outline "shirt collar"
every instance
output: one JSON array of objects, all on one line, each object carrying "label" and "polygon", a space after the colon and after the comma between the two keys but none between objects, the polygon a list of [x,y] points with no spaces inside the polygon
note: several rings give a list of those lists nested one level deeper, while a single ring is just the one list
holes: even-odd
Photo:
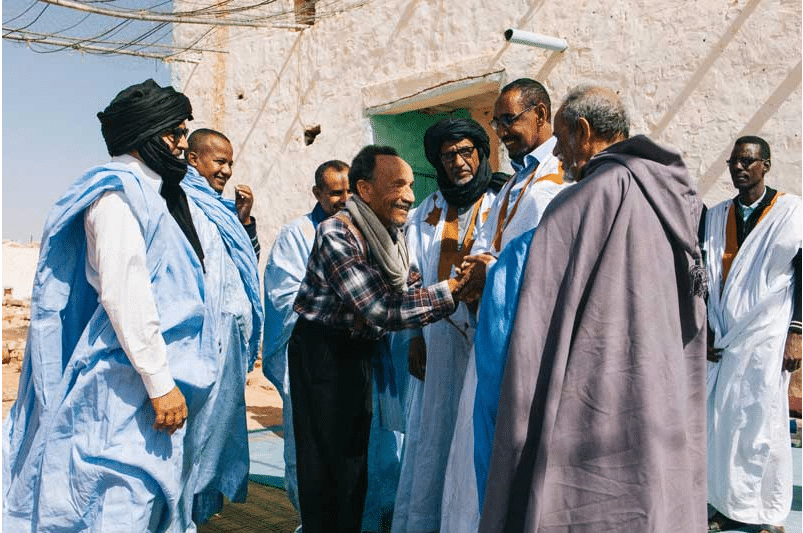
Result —
[{"label": "shirt collar", "polygon": [[745,208],[752,210],[754,210],[758,205],[765,197],[767,194],[767,188],[766,185],[762,194],[755,202],[748,206],[743,205],[739,199],[738,201],[738,195],[737,197],[737,201],[739,205]]},{"label": "shirt collar", "polygon": [[535,166],[539,163],[547,159],[552,152],[556,144],[556,138],[552,135],[548,140],[538,146],[532,151],[524,156],[521,161],[511,160],[511,164],[514,170],[518,173],[525,169],[531,168]]},{"label": "shirt collar", "polygon": [[317,229],[318,224],[329,217],[328,216],[321,206],[320,202],[316,202],[315,206],[312,212],[310,213],[310,217],[313,224],[313,227]]},{"label": "shirt collar", "polygon": [[148,167],[145,163],[129,154],[125,154],[117,156],[113,156],[111,161],[128,166],[133,172],[158,193],[161,189],[162,181],[161,177],[154,171]]}]

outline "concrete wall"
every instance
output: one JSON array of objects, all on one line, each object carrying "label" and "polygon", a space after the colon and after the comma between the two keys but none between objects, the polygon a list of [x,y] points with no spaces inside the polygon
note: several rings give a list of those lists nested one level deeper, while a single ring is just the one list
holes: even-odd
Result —
[{"label": "concrete wall", "polygon": [[[770,185],[795,194],[801,194],[801,1],[777,0],[636,1],[602,2],[582,0],[490,2],[486,0],[371,0],[364,5],[320,20],[306,30],[221,28],[206,37],[209,46],[229,53],[204,53],[198,65],[176,63],[173,67],[174,84],[192,99],[196,119],[190,126],[219,128],[232,138],[235,150],[235,183],[250,183],[256,194],[255,209],[264,250],[270,247],[280,225],[310,209],[314,202],[310,191],[315,167],[331,157],[349,161],[361,146],[373,140],[368,113],[392,113],[441,104],[493,90],[520,76],[542,80],[553,97],[553,111],[569,88],[581,82],[597,82],[619,91],[632,117],[631,133],[644,133],[681,151],[706,203],[710,205],[734,194],[725,163],[737,135],[757,134],[767,139],[773,151],[773,166],[767,180]],[[502,31],[512,27],[567,39],[569,49],[560,53],[505,42]],[[186,42],[207,29],[182,25],[176,30],[175,41]],[[321,132],[310,146],[304,143],[304,129],[320,124]],[[510,170],[505,153],[501,153],[501,170]],[[326,2],[326,6],[348,5],[354,2]],[[176,10],[189,7],[176,0]]]}]

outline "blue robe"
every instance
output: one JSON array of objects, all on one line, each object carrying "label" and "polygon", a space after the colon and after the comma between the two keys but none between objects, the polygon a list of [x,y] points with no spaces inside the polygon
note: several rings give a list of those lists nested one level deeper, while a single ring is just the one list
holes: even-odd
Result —
[{"label": "blue robe", "polygon": [[474,407],[474,463],[480,511],[482,509],[493,442],[498,402],[512,328],[515,319],[522,275],[529,254],[534,228],[513,240],[505,247],[495,264],[489,269],[484,290],[474,339],[478,385],[476,391]]},{"label": "blue robe", "polygon": [[276,388],[282,398],[283,438],[284,448],[283,453],[285,468],[284,482],[288,497],[295,509],[299,509],[297,478],[296,456],[287,362],[287,345],[298,315],[293,311],[293,303],[305,273],[307,260],[311,252],[316,227],[327,215],[317,203],[313,211],[292,221],[281,228],[269,254],[264,275],[264,294],[265,316],[263,337],[262,368],[263,374]]},{"label": "blue robe", "polygon": [[[196,425],[203,425],[204,442],[199,443],[202,452],[192,476],[191,489],[194,495],[193,518],[197,523],[203,523],[222,509],[224,494],[231,502],[245,502],[247,494],[249,459],[245,396],[246,373],[252,368],[258,354],[263,315],[260,294],[257,261],[250,239],[238,218],[234,202],[224,198],[210,187],[207,182],[192,166],[181,183],[193,208],[193,220],[204,245],[205,256],[206,304],[213,322],[215,358],[218,362],[219,376],[204,407],[196,419]],[[201,230],[211,223],[210,245],[204,242],[207,233]]]},{"label": "blue robe", "polygon": [[[107,531],[111,530],[176,532],[194,529],[183,490],[199,450],[191,445],[201,439],[194,421],[218,375],[213,352],[202,344],[206,342],[203,273],[198,259],[157,192],[121,164],[111,163],[91,169],[73,184],[55,206],[45,225],[32,295],[30,323],[18,395],[3,428],[3,525],[9,531]],[[189,415],[185,426],[171,434],[153,429],[154,411],[142,381],[125,354],[94,289],[87,283],[84,210],[104,193],[113,190],[122,191],[142,229],[146,250],[146,259],[171,373],[187,402]]]}]

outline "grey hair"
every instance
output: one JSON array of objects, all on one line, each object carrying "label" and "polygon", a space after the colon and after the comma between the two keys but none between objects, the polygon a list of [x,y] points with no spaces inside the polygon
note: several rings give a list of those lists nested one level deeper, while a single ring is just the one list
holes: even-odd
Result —
[{"label": "grey hair", "polygon": [[614,92],[598,86],[586,85],[581,85],[570,90],[563,102],[559,111],[563,120],[571,132],[575,131],[580,118],[585,118],[594,132],[600,137],[609,141],[620,136],[629,138],[629,119],[626,111],[619,98]]}]

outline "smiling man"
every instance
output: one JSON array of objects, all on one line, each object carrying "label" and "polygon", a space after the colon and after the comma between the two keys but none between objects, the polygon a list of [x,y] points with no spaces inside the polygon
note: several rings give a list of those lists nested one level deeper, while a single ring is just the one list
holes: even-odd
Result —
[{"label": "smiling man", "polygon": [[212,430],[203,443],[200,457],[194,466],[192,489],[194,496],[193,519],[200,524],[219,511],[223,504],[223,495],[233,502],[244,502],[246,497],[249,463],[245,401],[245,387],[247,372],[251,369],[258,354],[262,325],[262,308],[258,274],[255,221],[249,215],[252,203],[250,189],[239,186],[235,201],[220,195],[231,175],[232,151],[230,142],[219,132],[203,129],[194,132],[189,138],[186,156],[190,165],[182,184],[189,200],[189,205],[205,254],[205,290],[204,301],[211,317],[209,331],[213,340],[206,345],[210,358],[217,363],[217,379],[209,394],[210,398],[196,419]]},{"label": "smiling man", "polygon": [[[221,195],[233,172],[233,149],[230,141],[225,135],[215,130],[202,128],[192,132],[187,141],[186,157],[188,164],[196,169],[200,175],[204,177],[215,192]],[[251,240],[252,246],[258,259],[260,255],[260,246],[257,234],[256,219],[251,214],[253,203],[253,193],[248,185],[240,184],[235,187],[235,208],[239,219]]]},{"label": "smiling man", "polygon": [[708,395],[708,500],[717,511],[709,521],[709,531],[737,529],[747,524],[758,525],[753,529],[766,533],[780,533],[792,501],[792,460],[788,434],[788,390],[790,373],[801,366],[801,270],[800,197],[782,193],[764,185],[764,179],[771,167],[770,145],[761,137],[747,136],[737,139],[727,162],[733,184],[740,191],[735,198],[720,203],[708,211],[706,219],[706,243],[709,280],[708,318],[711,334],[709,344],[708,382],[713,384]]},{"label": "smiling man", "polygon": [[555,143],[552,133],[550,97],[542,84],[529,78],[520,78],[503,87],[494,107],[494,117],[490,124],[507,148],[515,174],[500,191],[489,213],[487,222],[479,233],[463,266],[471,276],[460,298],[473,299],[480,295],[485,281],[486,268],[511,240],[537,226],[544,211],[556,194],[563,188],[563,172],[556,157],[552,153]]},{"label": "smiling man", "polygon": [[296,451],[293,428],[287,361],[287,345],[298,315],[293,311],[293,303],[306,271],[307,262],[312,249],[317,226],[324,220],[341,210],[349,197],[348,164],[339,160],[329,160],[319,165],[315,172],[312,192],[316,202],[311,212],[297,218],[282,226],[270,250],[264,274],[264,294],[265,316],[262,355],[262,371],[281,395],[284,436],[285,486],[288,498],[297,512],[299,508],[296,468]]},{"label": "smiling man", "polygon": [[461,285],[454,277],[423,288],[419,271],[410,268],[406,241],[401,230],[414,200],[412,169],[393,148],[371,145],[362,149],[354,159],[348,174],[351,195],[343,210],[318,224],[313,249],[293,308],[299,315],[288,344],[288,363],[296,449],[300,509],[304,533],[332,531],[360,533],[367,483],[367,453],[372,410],[372,362],[387,331],[418,327],[435,321],[453,312],[456,306],[452,295]]}]

